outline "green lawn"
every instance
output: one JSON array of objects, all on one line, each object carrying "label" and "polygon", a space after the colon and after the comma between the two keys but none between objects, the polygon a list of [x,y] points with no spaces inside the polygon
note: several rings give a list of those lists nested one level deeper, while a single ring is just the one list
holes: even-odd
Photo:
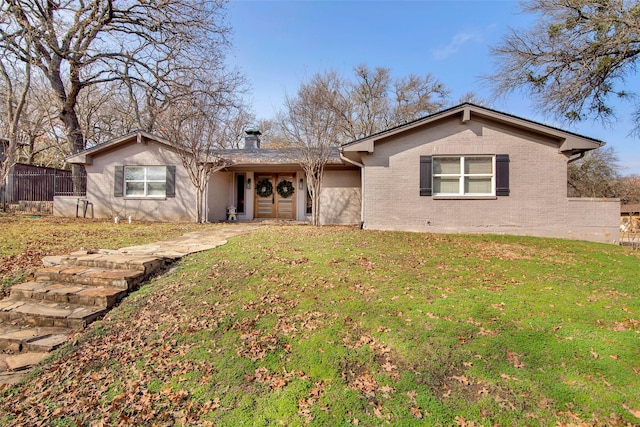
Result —
[{"label": "green lawn", "polygon": [[616,246],[572,241],[503,236],[438,235],[363,231],[354,228],[264,227],[219,248],[183,259],[174,271],[150,282],[54,356],[50,364],[31,375],[25,384],[4,390],[0,398],[0,424],[29,425],[48,418],[50,425],[217,425],[221,426],[370,425],[485,425],[640,425],[640,253]]}]

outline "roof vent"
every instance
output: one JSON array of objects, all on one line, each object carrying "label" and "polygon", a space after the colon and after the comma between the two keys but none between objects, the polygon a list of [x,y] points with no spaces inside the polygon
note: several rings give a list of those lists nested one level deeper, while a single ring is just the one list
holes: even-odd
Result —
[{"label": "roof vent", "polygon": [[261,131],[251,128],[246,130],[245,129],[246,137],[245,135],[244,149],[249,150],[260,149],[260,140],[259,136],[261,135]]}]

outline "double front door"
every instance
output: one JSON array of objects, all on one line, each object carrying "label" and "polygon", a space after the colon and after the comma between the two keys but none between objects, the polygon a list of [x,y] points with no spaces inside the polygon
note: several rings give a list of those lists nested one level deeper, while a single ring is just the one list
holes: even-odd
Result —
[{"label": "double front door", "polygon": [[295,174],[291,173],[282,173],[278,174],[270,173],[256,173],[254,177],[255,181],[255,218],[264,218],[295,219],[296,215],[296,199]]}]

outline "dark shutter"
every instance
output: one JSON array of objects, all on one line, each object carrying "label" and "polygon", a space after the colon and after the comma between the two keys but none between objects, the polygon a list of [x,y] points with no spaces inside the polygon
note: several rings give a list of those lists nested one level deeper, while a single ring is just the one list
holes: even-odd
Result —
[{"label": "dark shutter", "polygon": [[114,173],[114,197],[123,197],[124,182],[124,166],[116,166]]},{"label": "dark shutter", "polygon": [[420,156],[420,196],[432,196],[432,156]]},{"label": "dark shutter", "polygon": [[175,177],[176,167],[174,166],[167,166],[166,175],[166,197],[175,197]]},{"label": "dark shutter", "polygon": [[510,192],[509,185],[509,155],[505,154],[497,154],[496,157],[496,196],[509,196]]}]

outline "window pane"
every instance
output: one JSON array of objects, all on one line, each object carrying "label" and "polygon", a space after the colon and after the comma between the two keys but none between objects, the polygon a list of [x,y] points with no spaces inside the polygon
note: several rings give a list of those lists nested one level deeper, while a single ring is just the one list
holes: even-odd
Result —
[{"label": "window pane", "polygon": [[449,178],[433,177],[433,190],[434,194],[459,194],[460,191],[459,186],[459,178]]},{"label": "window pane", "polygon": [[126,185],[126,193],[125,191],[126,196],[144,196],[144,183],[142,182],[127,182]]},{"label": "window pane", "polygon": [[433,161],[434,174],[460,174],[460,158],[434,158]]},{"label": "window pane", "polygon": [[165,181],[166,179],[166,167],[162,166],[158,167],[147,167],[147,180],[154,181]]},{"label": "window pane", "polygon": [[144,167],[125,167],[125,179],[126,181],[133,180],[144,180]]},{"label": "window pane", "polygon": [[491,183],[492,181],[490,177],[476,178],[469,178],[469,177],[465,179],[465,194],[491,194],[492,192]]},{"label": "window pane", "polygon": [[147,184],[147,196],[160,197],[164,197],[166,194],[166,184],[163,182],[151,182]]},{"label": "window pane", "polygon": [[492,169],[493,159],[489,157],[466,157],[465,160],[465,174],[492,174]]}]

